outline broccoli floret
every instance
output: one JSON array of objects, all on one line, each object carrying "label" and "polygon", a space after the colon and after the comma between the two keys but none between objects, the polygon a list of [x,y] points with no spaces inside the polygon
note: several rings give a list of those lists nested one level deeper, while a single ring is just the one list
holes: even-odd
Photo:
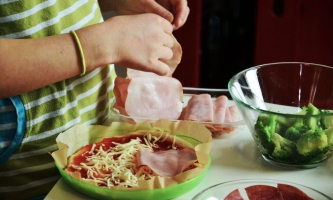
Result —
[{"label": "broccoli floret", "polygon": [[303,106],[301,111],[297,114],[302,116],[295,118],[291,118],[290,120],[290,124],[286,130],[286,131],[283,136],[288,139],[296,142],[303,134],[309,130],[314,130],[320,128],[318,125],[318,117],[309,117],[306,115],[314,115],[319,114],[320,110],[318,109],[310,103],[309,106]]},{"label": "broccoli floret", "polygon": [[284,135],[285,138],[295,142],[306,132],[310,129],[305,125],[303,124],[296,124],[296,125],[289,127],[286,131]]},{"label": "broccoli floret", "polygon": [[315,115],[320,113],[320,110],[318,109],[310,103],[308,106],[305,106],[301,107],[302,110],[296,114],[301,115],[303,115],[292,120],[292,124],[288,127],[284,135],[282,135],[286,138],[295,142],[306,132],[311,129],[314,130],[318,128],[319,128],[318,123],[318,118],[316,117],[308,117],[305,115]]},{"label": "broccoli floret", "polygon": [[257,120],[257,122],[255,125],[255,127],[256,133],[260,140],[263,144],[265,147],[270,142],[272,134],[275,132],[276,124],[276,120],[275,122],[276,117],[277,116],[272,114],[270,115],[260,115]]},{"label": "broccoli floret", "polygon": [[[322,116],[320,119],[320,123],[323,129],[333,128],[333,117],[331,116]],[[332,114],[332,112],[328,110],[321,110],[321,113],[324,114]]]},{"label": "broccoli floret", "polygon": [[331,147],[332,145],[333,147],[333,128],[327,128],[329,129],[325,129],[324,131],[327,136],[328,145]]},{"label": "broccoli floret", "polygon": [[295,142],[289,140],[283,137],[276,133],[273,133],[271,139],[271,141],[273,146],[272,157],[273,158],[277,160],[287,160],[292,156],[293,156],[296,151],[296,146]]},{"label": "broccoli floret", "polygon": [[[297,113],[294,114],[298,115],[302,115],[300,116],[290,116],[286,115],[284,116],[280,115],[276,117],[277,124],[285,128],[285,132],[289,127],[297,126],[296,127],[306,126],[310,129],[314,129],[318,128],[319,115],[318,117],[310,117],[306,115],[315,115],[320,114],[321,111],[311,104],[311,103],[307,106],[302,106],[300,111]],[[282,134],[283,136],[283,132],[279,132],[281,136]]]},{"label": "broccoli floret", "polygon": [[[310,117],[306,119],[305,126],[306,124],[309,128],[310,129],[314,130],[314,129],[318,128],[318,121],[319,121],[318,117]],[[316,115],[320,114],[321,111],[312,104],[310,103],[307,107],[306,114],[304,115]]]},{"label": "broccoli floret", "polygon": [[301,109],[301,111],[296,114],[302,115],[305,115],[307,112],[308,107],[306,106],[302,106]]},{"label": "broccoli floret", "polygon": [[299,154],[303,156],[308,158],[313,157],[315,157],[320,154],[325,153],[328,151],[329,147],[328,138],[324,131],[321,129],[317,129],[315,130],[310,130],[303,134],[296,143],[297,150]]},{"label": "broccoli floret", "polygon": [[311,116],[310,118],[310,115],[317,115],[321,113],[321,111],[312,104],[311,103],[307,106],[302,106],[300,112],[296,113],[296,115],[302,115],[294,118],[292,117],[285,119],[289,121],[289,123],[288,127],[295,126],[304,125],[311,129],[315,130],[314,129],[318,128],[319,116],[317,117]]},{"label": "broccoli floret", "polygon": [[279,133],[280,135],[284,136],[284,134],[286,131],[288,127],[289,126],[287,126],[284,124],[280,122],[280,118],[283,118],[279,116],[276,117],[275,129],[275,133]]}]

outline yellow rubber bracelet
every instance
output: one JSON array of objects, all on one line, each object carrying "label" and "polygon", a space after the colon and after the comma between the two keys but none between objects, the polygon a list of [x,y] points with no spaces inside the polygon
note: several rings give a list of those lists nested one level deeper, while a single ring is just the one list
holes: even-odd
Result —
[{"label": "yellow rubber bracelet", "polygon": [[74,38],[77,44],[77,48],[78,47],[81,58],[82,66],[82,73],[80,74],[81,76],[85,75],[86,71],[86,67],[85,58],[82,46],[81,45],[80,41],[75,31],[71,30],[70,32]]}]

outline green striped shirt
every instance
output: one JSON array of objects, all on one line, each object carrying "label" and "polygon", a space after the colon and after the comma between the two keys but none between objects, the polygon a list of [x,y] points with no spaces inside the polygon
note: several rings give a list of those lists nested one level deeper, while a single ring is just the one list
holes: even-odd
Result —
[{"label": "green striped shirt", "polygon": [[[77,76],[19,96],[10,98],[17,112],[17,129],[12,141],[4,153],[9,157],[5,160],[0,154],[0,160],[4,161],[0,168],[0,199],[19,199],[46,195],[60,177],[53,160],[49,153],[57,149],[55,140],[58,134],[77,124],[102,124],[108,114],[109,108],[113,100],[113,81],[115,74],[113,64],[103,68],[96,69],[83,76]],[[65,0],[61,1],[51,0],[1,0],[0,5],[0,38],[38,38],[52,35],[61,34],[103,21],[97,1],[93,0]]]}]

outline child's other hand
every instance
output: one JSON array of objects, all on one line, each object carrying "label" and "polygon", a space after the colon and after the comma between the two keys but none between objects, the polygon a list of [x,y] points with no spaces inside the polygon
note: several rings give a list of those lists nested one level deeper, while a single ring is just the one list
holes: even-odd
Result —
[{"label": "child's other hand", "polygon": [[187,0],[112,0],[111,3],[113,8],[117,13],[121,14],[125,14],[127,15],[132,14],[153,13],[158,15],[164,18],[173,24],[175,30],[183,26],[186,21],[190,11],[189,9]]}]

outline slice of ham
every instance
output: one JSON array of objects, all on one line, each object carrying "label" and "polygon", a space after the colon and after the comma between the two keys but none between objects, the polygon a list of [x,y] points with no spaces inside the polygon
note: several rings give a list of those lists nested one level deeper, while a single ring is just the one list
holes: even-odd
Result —
[{"label": "slice of ham", "polygon": [[214,116],[213,103],[209,94],[201,94],[199,95],[195,95],[190,98],[186,107],[184,117],[185,120],[199,121],[202,122],[213,122],[214,120]]},{"label": "slice of ham", "polygon": [[[237,111],[238,111],[236,106],[230,106],[229,109],[231,117],[231,121],[229,122],[235,122],[239,120]],[[230,121],[225,121],[228,122]]]},{"label": "slice of ham", "polygon": [[193,95],[189,100],[187,106],[183,109],[182,114],[180,119],[185,120],[189,120],[203,122],[214,122],[218,123],[229,122],[234,122],[238,120],[237,110],[235,106],[228,106],[228,98],[224,95],[222,95],[213,100],[210,94],[199,94],[197,95]]},{"label": "slice of ham", "polygon": [[183,91],[181,83],[177,79],[170,77],[136,77],[129,79],[117,77],[115,81],[115,87],[114,92],[116,99],[115,103],[114,108],[118,109],[120,113],[126,115],[134,117],[133,119],[137,122],[138,121],[137,117],[144,118],[156,119],[165,118],[172,120],[177,120],[179,117],[182,111]]},{"label": "slice of ham", "polygon": [[172,177],[182,172],[187,168],[197,161],[196,153],[193,149],[185,148],[181,150],[173,150],[173,149],[165,151],[153,152],[148,151],[144,149],[139,150],[136,155],[137,163],[138,168],[143,165],[146,165],[157,174],[164,177]]},{"label": "slice of ham", "polygon": [[200,94],[198,95],[194,95],[190,98],[186,107],[184,107],[182,112],[179,118],[181,120],[188,120],[202,122],[209,122],[204,125],[213,133],[211,134],[215,137],[219,136],[223,134],[232,132],[235,128],[232,126],[225,125],[221,123],[229,123],[238,121],[237,108],[234,106],[228,106],[228,98],[224,95],[222,95],[213,100],[210,94]]},{"label": "slice of ham", "polygon": [[213,101],[214,108],[213,106],[214,112],[214,119],[213,121],[218,123],[222,123],[226,121],[231,121],[231,117],[230,112],[228,106],[228,99],[226,96],[222,95],[215,99],[214,103]]}]

